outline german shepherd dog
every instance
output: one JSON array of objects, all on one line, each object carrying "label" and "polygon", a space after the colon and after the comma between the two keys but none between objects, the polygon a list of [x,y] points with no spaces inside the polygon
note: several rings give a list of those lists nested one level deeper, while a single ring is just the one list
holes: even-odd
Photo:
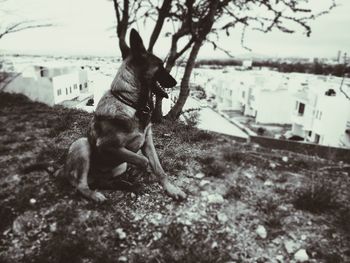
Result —
[{"label": "german shepherd dog", "polygon": [[[109,89],[104,95],[99,102],[89,126],[87,137],[81,138],[72,143],[68,151],[66,162],[61,172],[78,191],[86,198],[99,202],[105,201],[106,197],[102,193],[89,189],[88,178],[92,173],[96,173],[100,179],[109,178],[114,178],[125,172],[127,168],[127,163],[135,165],[145,170],[149,165],[167,194],[175,199],[186,199],[186,194],[170,182],[159,161],[153,142],[151,125],[150,121],[153,108],[152,94],[168,97],[162,87],[170,88],[176,85],[176,80],[164,69],[162,60],[154,55],[146,51],[142,39],[136,30],[132,29],[130,35],[130,47]],[[140,149],[143,155],[139,154]]]}]

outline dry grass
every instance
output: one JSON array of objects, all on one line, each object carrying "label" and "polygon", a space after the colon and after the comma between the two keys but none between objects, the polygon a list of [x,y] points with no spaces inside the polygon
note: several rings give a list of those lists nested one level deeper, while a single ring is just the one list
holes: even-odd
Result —
[{"label": "dry grass", "polygon": [[[118,257],[125,256],[129,262],[259,262],[275,260],[276,255],[282,253],[287,263],[294,257],[280,248],[281,240],[293,237],[309,252],[315,262],[346,262],[350,260],[349,192],[350,186],[349,174],[343,170],[316,172],[319,167],[337,165],[329,161],[289,153],[289,162],[283,162],[280,157],[286,154],[235,142],[228,137],[202,131],[181,123],[169,122],[154,126],[155,144],[164,168],[172,180],[190,195],[186,201],[178,203],[167,197],[157,183],[145,180],[140,182],[143,190],[136,192],[113,190],[102,190],[109,200],[104,204],[97,204],[84,200],[68,185],[56,180],[45,171],[30,171],[26,174],[22,173],[24,166],[47,161],[54,167],[63,163],[68,146],[76,139],[84,135],[91,117],[89,113],[57,107],[51,108],[39,103],[30,102],[23,96],[0,93],[0,262],[118,262]],[[21,234],[13,230],[13,222],[23,215],[28,223]],[[205,196],[216,193],[222,195],[225,201],[221,204],[209,204]],[[268,235],[266,241],[258,238],[255,231],[257,225],[265,225]],[[127,234],[121,239],[116,230],[121,228]],[[205,178],[199,179],[193,175],[203,171]],[[219,219],[218,214],[227,216],[225,220]],[[308,239],[301,241],[300,235],[305,235]],[[201,181],[206,179],[209,183],[201,185]],[[276,168],[271,168],[270,163],[276,164]]]}]

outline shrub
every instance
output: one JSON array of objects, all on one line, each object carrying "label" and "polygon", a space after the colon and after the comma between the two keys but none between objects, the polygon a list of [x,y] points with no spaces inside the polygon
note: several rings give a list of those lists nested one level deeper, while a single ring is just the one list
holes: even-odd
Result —
[{"label": "shrub", "polygon": [[48,126],[50,126],[51,129],[48,135],[50,136],[48,137],[55,137],[62,132],[70,128],[74,120],[73,111],[67,111],[69,112],[65,112],[63,116],[57,116],[57,117],[53,119],[49,119]]},{"label": "shrub", "polygon": [[211,156],[207,156],[203,158],[200,158],[200,162],[202,163],[203,167],[203,171],[207,176],[220,177],[226,171],[226,167],[224,163],[221,161]]},{"label": "shrub", "polygon": [[192,109],[188,109],[182,112],[182,114],[184,117],[187,124],[188,125],[191,127],[196,127],[198,125],[199,121],[199,113],[200,109],[198,108],[190,108]]},{"label": "shrub", "polygon": [[266,130],[265,128],[261,127],[259,127],[257,131],[257,134],[261,136],[265,134]]},{"label": "shrub", "polygon": [[228,147],[223,149],[223,156],[226,161],[236,163],[234,164],[238,164],[241,163],[244,159],[246,157],[244,157],[242,152],[239,152],[232,148],[230,148]]},{"label": "shrub", "polygon": [[337,194],[335,188],[330,183],[323,180],[313,181],[306,187],[295,191],[295,196],[293,201],[294,207],[298,209],[305,210],[316,213],[323,212],[330,209],[334,207],[335,203],[336,196]]}]

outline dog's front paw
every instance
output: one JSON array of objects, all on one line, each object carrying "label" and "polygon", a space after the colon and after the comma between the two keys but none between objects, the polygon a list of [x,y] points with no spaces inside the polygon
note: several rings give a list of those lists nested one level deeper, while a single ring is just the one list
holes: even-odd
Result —
[{"label": "dog's front paw", "polygon": [[97,202],[103,202],[107,200],[107,198],[101,193],[96,191],[95,190],[91,196],[91,199]]},{"label": "dog's front paw", "polygon": [[86,198],[92,200],[96,202],[103,202],[107,200],[107,199],[102,193],[85,188],[81,188],[77,190]]},{"label": "dog's front paw", "polygon": [[186,195],[181,189],[168,181],[166,181],[163,183],[163,187],[167,194],[176,200],[181,200],[186,199],[187,196]]},{"label": "dog's front paw", "polygon": [[142,169],[147,169],[149,162],[149,161],[146,157],[140,156],[141,158],[139,163],[139,167]]}]

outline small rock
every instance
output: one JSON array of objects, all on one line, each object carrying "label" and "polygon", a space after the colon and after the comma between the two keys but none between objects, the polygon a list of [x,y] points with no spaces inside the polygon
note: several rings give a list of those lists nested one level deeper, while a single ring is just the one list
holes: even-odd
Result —
[{"label": "small rock", "polygon": [[249,179],[252,179],[254,177],[251,173],[245,172],[242,174]]},{"label": "small rock", "polygon": [[31,198],[30,200],[30,204],[34,205],[37,201],[35,200],[37,199]]},{"label": "small rock", "polygon": [[222,195],[218,194],[211,194],[207,196],[208,203],[213,204],[222,204],[224,201],[224,199]]},{"label": "small rock", "polygon": [[277,254],[276,259],[279,263],[283,263],[284,261],[284,257],[282,255],[278,255]]},{"label": "small rock", "polygon": [[156,213],[153,213],[148,216],[147,217],[149,222],[152,223],[152,224],[158,226],[156,225],[160,225],[163,219],[163,215],[159,213],[155,212]]},{"label": "small rock", "polygon": [[296,250],[300,248],[300,245],[297,243],[291,240],[287,240],[285,241],[284,242],[284,246],[287,252],[290,254],[294,253]]},{"label": "small rock", "polygon": [[119,228],[115,230],[116,234],[117,234],[119,239],[121,240],[126,238],[126,234],[122,228]]},{"label": "small rock", "polygon": [[266,180],[264,183],[264,185],[270,187],[268,186],[273,186],[273,182],[270,180]]},{"label": "small rock", "polygon": [[265,227],[261,225],[259,225],[256,230],[256,234],[261,238],[263,239],[267,238],[267,232]]},{"label": "small rock", "polygon": [[12,229],[14,234],[20,235],[28,233],[31,229],[38,228],[40,225],[40,221],[38,217],[37,219],[35,212],[31,211],[26,211],[25,213],[17,217],[14,221],[12,225]]},{"label": "small rock", "polygon": [[11,183],[15,183],[15,184],[20,182],[21,180],[20,176],[18,174],[14,174],[14,175],[6,177],[5,180],[5,182],[10,184]]},{"label": "small rock", "polygon": [[219,213],[217,216],[218,220],[223,223],[225,223],[229,220],[228,219],[227,215],[223,213]]},{"label": "small rock", "polygon": [[135,193],[131,193],[131,198],[135,198],[136,196],[136,194]]},{"label": "small rock", "polygon": [[202,197],[206,197],[210,194],[206,191],[201,191],[201,195]]},{"label": "small rock", "polygon": [[90,217],[92,213],[90,210],[79,210],[78,213],[78,218],[81,223],[86,222]]},{"label": "small rock", "polygon": [[154,232],[153,235],[153,240],[156,241],[158,240],[162,237],[162,233],[160,232]]},{"label": "small rock", "polygon": [[50,232],[56,232],[57,230],[57,223],[55,222],[51,224],[50,223],[49,230],[50,228]]},{"label": "small rock", "polygon": [[289,160],[287,156],[283,156],[282,159],[283,162],[288,162],[288,160]]},{"label": "small rock", "polygon": [[282,212],[286,212],[291,210],[291,208],[286,205],[282,204],[283,205],[279,205],[277,208],[277,210]]},{"label": "small rock", "polygon": [[201,180],[199,184],[201,186],[199,187],[204,187],[205,185],[210,184],[210,181],[208,180]]},{"label": "small rock", "polygon": [[11,230],[11,228],[9,228],[3,232],[3,235],[6,236]]},{"label": "small rock", "polygon": [[274,163],[270,163],[269,167],[270,165],[270,168],[275,169],[276,168],[276,164]]},{"label": "small rock", "polygon": [[307,238],[307,236],[303,234],[302,236],[301,234],[301,240],[305,241]]},{"label": "small rock", "polygon": [[29,136],[28,136],[24,138],[24,141],[28,142],[29,141],[33,139]]},{"label": "small rock", "polygon": [[211,248],[213,249],[218,247],[218,244],[215,240],[212,244]]},{"label": "small rock", "polygon": [[118,259],[119,262],[127,262],[127,257],[123,256],[120,256]]},{"label": "small rock", "polygon": [[204,178],[205,176],[205,174],[200,172],[201,173],[197,173],[195,176],[195,178],[200,179]]},{"label": "small rock", "polygon": [[294,258],[297,262],[305,262],[309,260],[309,257],[305,249],[300,249],[299,251],[295,253]]},{"label": "small rock", "polygon": [[278,237],[274,239],[273,238],[272,243],[275,245],[280,245],[281,243],[281,239]]}]

